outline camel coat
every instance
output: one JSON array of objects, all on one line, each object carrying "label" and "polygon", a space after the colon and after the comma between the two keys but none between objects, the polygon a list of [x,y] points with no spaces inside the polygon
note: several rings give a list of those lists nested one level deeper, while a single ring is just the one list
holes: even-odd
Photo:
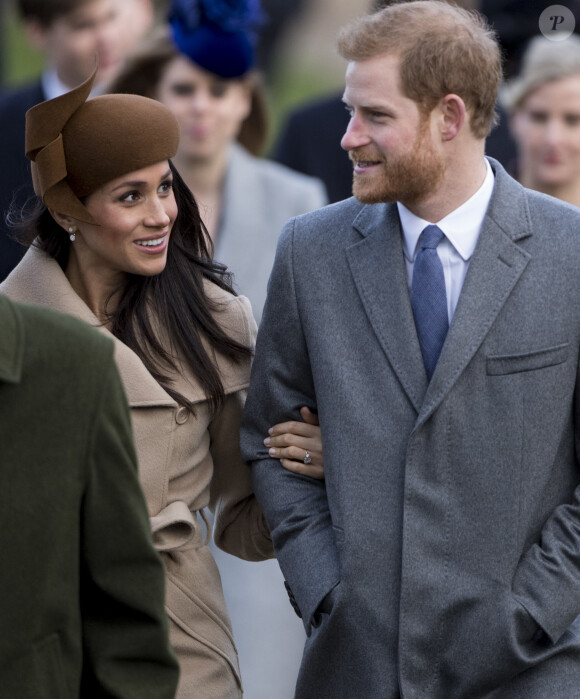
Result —
[{"label": "camel coat", "polygon": [[[227,397],[218,414],[212,418],[203,391],[187,368],[174,377],[176,389],[196,404],[196,414],[192,415],[172,399],[151,376],[137,356],[114,337],[115,357],[131,408],[131,415],[138,455],[140,480],[145,493],[156,547],[163,555],[167,573],[166,607],[170,620],[170,637],[181,666],[181,677],[177,697],[202,696],[206,699],[241,697],[239,665],[218,571],[207,545],[209,535],[204,509],[209,506],[215,513],[214,536],[216,543],[226,551],[250,560],[260,560],[273,556],[270,537],[261,512],[253,495],[249,475],[239,453],[239,424],[249,378],[250,360],[235,365],[221,356],[216,358]],[[0,288],[2,292],[16,300],[44,305],[78,317],[97,327],[99,321],[72,288],[57,262],[45,253],[32,247]],[[230,335],[246,345],[253,345],[256,331],[249,302],[243,297],[235,297],[206,281],[207,296],[219,304],[218,321]],[[108,330],[100,328],[102,332],[112,337]]]}]

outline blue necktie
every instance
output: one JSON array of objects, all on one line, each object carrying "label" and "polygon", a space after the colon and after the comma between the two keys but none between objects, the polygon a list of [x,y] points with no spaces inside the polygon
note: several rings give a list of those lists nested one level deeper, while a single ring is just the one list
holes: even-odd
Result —
[{"label": "blue necktie", "polygon": [[411,291],[411,303],[422,354],[428,379],[430,380],[438,360],[449,327],[445,283],[443,268],[436,249],[444,236],[443,232],[435,225],[429,225],[422,231],[422,240],[414,264]]}]

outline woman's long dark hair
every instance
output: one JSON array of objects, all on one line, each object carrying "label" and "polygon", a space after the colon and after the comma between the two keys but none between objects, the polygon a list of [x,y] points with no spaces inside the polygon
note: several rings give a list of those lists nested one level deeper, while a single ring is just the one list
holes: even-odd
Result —
[{"label": "woman's long dark hair", "polygon": [[[194,412],[194,405],[173,388],[169,372],[180,372],[176,357],[182,358],[199,382],[214,412],[223,403],[224,389],[218,369],[204,345],[237,363],[251,355],[251,350],[227,335],[211,313],[217,309],[204,292],[204,278],[233,294],[230,275],[224,266],[212,260],[213,245],[201,220],[197,204],[191,192],[170,161],[173,178],[173,187],[178,211],[171,233],[165,269],[157,276],[128,275],[119,295],[118,304],[108,317],[113,335],[134,351],[157,382],[179,403]],[[19,224],[20,237],[36,237],[38,246],[57,260],[62,268],[66,268],[70,244],[66,234],[43,205],[26,223]],[[163,345],[163,338],[168,338],[169,347]],[[155,329],[155,324],[161,329],[162,338]]]}]

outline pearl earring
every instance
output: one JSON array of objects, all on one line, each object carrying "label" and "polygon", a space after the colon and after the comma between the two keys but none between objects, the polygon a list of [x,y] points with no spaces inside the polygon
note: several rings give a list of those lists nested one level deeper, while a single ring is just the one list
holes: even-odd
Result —
[{"label": "pearl earring", "polygon": [[73,228],[72,226],[68,228],[69,236],[70,241],[73,242],[76,240],[76,236],[74,226]]}]

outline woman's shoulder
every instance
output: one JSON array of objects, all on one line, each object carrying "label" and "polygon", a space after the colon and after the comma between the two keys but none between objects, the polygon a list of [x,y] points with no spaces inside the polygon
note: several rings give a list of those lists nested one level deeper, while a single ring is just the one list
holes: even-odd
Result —
[{"label": "woman's shoulder", "polygon": [[204,278],[204,291],[210,303],[213,316],[220,326],[228,336],[242,344],[250,347],[254,347],[257,331],[257,326],[252,311],[249,299],[244,296],[237,296],[229,292],[210,280]]}]

